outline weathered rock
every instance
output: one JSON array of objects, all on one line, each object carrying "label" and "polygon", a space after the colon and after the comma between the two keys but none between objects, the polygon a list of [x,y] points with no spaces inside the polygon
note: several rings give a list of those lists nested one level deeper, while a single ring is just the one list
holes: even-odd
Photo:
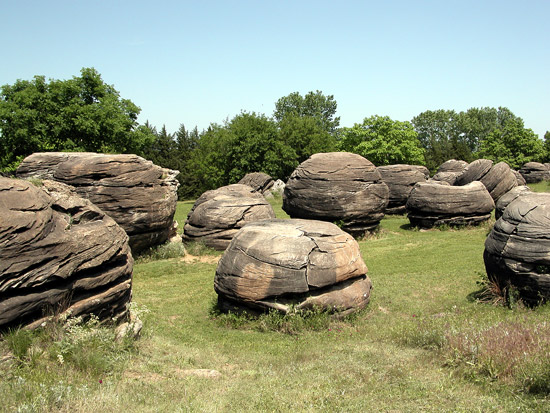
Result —
[{"label": "weathered rock", "polygon": [[495,218],[498,220],[502,215],[506,207],[513,201],[520,196],[524,195],[531,192],[530,188],[526,186],[516,186],[498,199],[496,203],[495,210]]},{"label": "weathered rock", "polygon": [[492,198],[496,201],[503,195],[517,185],[517,179],[512,170],[506,162],[500,162],[494,165],[492,160],[485,159],[478,159],[469,164],[459,176],[458,175],[453,185],[465,185],[474,181],[479,181],[483,183],[489,192]]},{"label": "weathered rock", "polygon": [[233,184],[203,193],[196,201],[188,215],[184,228],[183,241],[203,241],[206,245],[219,250],[226,249],[234,235],[246,224],[252,222],[275,218],[275,214],[271,206],[262,195],[249,186],[240,184]]},{"label": "weathered rock", "polygon": [[509,204],[495,224],[485,243],[484,259],[488,278],[499,286],[503,290],[510,286],[516,287],[522,299],[529,303],[535,304],[542,300],[550,299],[550,193],[528,193],[518,197]]},{"label": "weathered rock", "polygon": [[284,189],[286,185],[282,180],[278,179],[274,182],[274,183],[272,187],[263,195],[268,199],[272,198],[275,196],[282,197],[284,192]]},{"label": "weathered rock", "polygon": [[293,218],[315,219],[332,222],[340,222],[344,230],[355,236],[361,235],[376,228],[379,224],[389,200],[389,190],[387,186],[381,179],[380,173],[372,163],[359,155],[343,152],[315,154],[301,164],[297,168],[291,175],[285,187],[283,198],[283,210]]},{"label": "weathered rock", "polygon": [[110,155],[90,153],[36,153],[25,158],[17,170],[17,177],[29,178],[50,179],[73,186],[79,195],[91,201],[115,220],[129,234],[130,244],[133,252],[138,252],[152,246],[164,243],[168,238],[177,204],[177,189],[179,184],[175,177],[179,172],[162,168],[136,155]]},{"label": "weathered rock", "polygon": [[238,232],[218,263],[214,285],[219,297],[219,305],[222,310],[246,309],[264,311],[272,309],[287,313],[293,309],[308,309],[316,307],[326,310],[339,312],[347,314],[367,305],[370,298],[371,282],[366,275],[367,269],[361,257],[358,244],[350,235],[342,231],[336,225],[327,222],[295,219],[287,220],[278,219],[248,224]]},{"label": "weathered rock", "polygon": [[267,174],[260,172],[256,172],[252,173],[248,173],[237,183],[240,184],[247,185],[253,188],[257,192],[264,194],[269,191],[274,184],[272,177]]},{"label": "weathered rock", "polygon": [[393,165],[381,166],[377,168],[381,175],[382,181],[389,187],[389,202],[385,211],[386,214],[404,214],[406,210],[405,206],[409,195],[415,184],[419,182],[425,182],[429,177],[429,170],[423,166],[397,164]]},{"label": "weathered rock", "polygon": [[468,225],[480,223],[489,219],[494,206],[494,202],[484,185],[479,180],[463,186],[456,186],[446,185],[435,182],[417,183],[411,192],[406,206],[411,224],[422,228],[429,228],[439,225]]},{"label": "weathered rock", "polygon": [[544,164],[537,162],[528,162],[522,166],[519,172],[523,177],[527,183],[535,183],[540,182],[544,180],[550,180],[550,170],[548,166]]},{"label": "weathered rock", "polygon": [[525,186],[526,184],[526,182],[522,175],[518,172],[520,171],[512,170],[513,173],[516,178],[517,184],[519,186]]},{"label": "weathered rock", "polygon": [[442,181],[447,182],[451,185],[454,185],[457,178],[464,170],[468,164],[467,162],[460,160],[451,159],[441,164],[436,173],[432,179],[438,181]]},{"label": "weathered rock", "polygon": [[101,319],[122,318],[127,315],[127,306],[131,298],[131,285],[133,262],[126,233],[115,221],[89,201],[78,196],[72,188],[57,182],[45,180],[40,188],[20,179],[0,178],[0,329],[18,325],[39,325],[47,316],[55,314],[78,316],[93,313]]},{"label": "weathered rock", "polygon": [[466,167],[468,164],[466,161],[460,160],[451,159],[441,164],[437,171],[437,173],[444,172],[457,172],[461,173]]}]

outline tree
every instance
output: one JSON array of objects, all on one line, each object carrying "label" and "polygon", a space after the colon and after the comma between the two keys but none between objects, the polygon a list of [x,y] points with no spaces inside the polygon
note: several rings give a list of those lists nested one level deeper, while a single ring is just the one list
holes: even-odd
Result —
[{"label": "tree", "polygon": [[378,166],[402,163],[409,164],[416,164],[420,165],[424,164],[424,150],[421,146],[417,133],[410,122],[405,122],[395,121],[386,116],[374,116],[364,119],[363,123],[357,124],[350,128],[342,128],[341,133],[340,150],[356,153],[366,158]]},{"label": "tree", "polygon": [[550,131],[546,131],[545,135],[544,136],[544,162],[550,162]]},{"label": "tree", "polygon": [[510,118],[505,121],[504,125],[497,128],[492,132],[482,141],[479,155],[484,158],[490,159],[496,162],[504,161],[514,168],[518,168],[527,162],[534,161],[542,161],[544,158],[544,148],[543,143],[531,129],[525,129],[522,119],[514,119]]},{"label": "tree", "polygon": [[302,97],[299,92],[294,92],[286,96],[279,99],[275,104],[274,118],[277,122],[281,122],[285,117],[292,116],[296,116],[300,117],[305,116],[315,118],[321,128],[330,133],[334,134],[339,126],[340,118],[335,116],[337,107],[337,103],[332,95],[324,96],[321,91],[317,90],[316,92],[311,91]]},{"label": "tree", "polygon": [[337,145],[336,138],[321,126],[314,117],[308,116],[304,116],[286,115],[279,123],[279,129],[282,142],[294,151],[295,155],[296,164],[303,162],[315,153],[336,151]]},{"label": "tree", "polygon": [[0,93],[0,169],[14,169],[19,160],[35,151],[79,151],[137,153],[149,144],[154,137],[143,129],[136,133],[138,126],[137,119],[140,109],[128,99],[122,99],[114,87],[104,83],[99,73],[94,68],[82,68],[81,76],[66,80],[47,80],[42,76],[35,76],[32,81],[18,80],[15,84],[2,86]]}]

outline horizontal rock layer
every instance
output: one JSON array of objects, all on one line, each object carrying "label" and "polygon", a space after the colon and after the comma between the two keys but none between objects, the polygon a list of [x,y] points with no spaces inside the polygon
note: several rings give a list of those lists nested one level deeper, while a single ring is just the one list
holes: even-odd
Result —
[{"label": "horizontal rock layer", "polygon": [[131,282],[133,262],[126,233],[115,221],[89,201],[78,196],[72,188],[57,182],[44,180],[39,188],[24,180],[0,178],[0,329],[15,325],[40,322],[45,316],[70,311],[73,316],[92,312],[101,319],[125,316],[131,295]]}]

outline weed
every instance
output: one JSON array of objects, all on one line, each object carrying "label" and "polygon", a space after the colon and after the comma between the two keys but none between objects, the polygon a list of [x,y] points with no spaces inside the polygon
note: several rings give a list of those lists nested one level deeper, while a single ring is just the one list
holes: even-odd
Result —
[{"label": "weed", "polygon": [[136,261],[139,263],[146,263],[148,262],[166,259],[177,258],[185,256],[186,252],[186,249],[183,243],[179,242],[173,242],[171,243],[167,243],[154,247],[148,250],[143,252],[137,257]]},{"label": "weed", "polygon": [[220,251],[216,250],[213,248],[209,247],[202,241],[192,241],[190,242],[185,242],[185,248],[187,252],[191,255],[195,256],[212,255],[220,255]]}]

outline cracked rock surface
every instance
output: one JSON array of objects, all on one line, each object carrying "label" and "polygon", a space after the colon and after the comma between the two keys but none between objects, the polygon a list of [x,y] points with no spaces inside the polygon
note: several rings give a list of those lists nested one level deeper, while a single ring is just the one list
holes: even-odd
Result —
[{"label": "cracked rock surface", "polygon": [[389,200],[389,190],[386,184],[382,181],[379,171],[371,162],[359,155],[345,152],[334,152],[332,153],[320,153],[313,155],[297,167],[288,180],[283,195],[283,210],[293,218],[313,219],[331,222],[341,222],[344,230],[355,236],[374,230],[379,224]]},{"label": "cracked rock surface", "polygon": [[468,164],[466,161],[452,159],[447,161],[440,165],[436,173],[433,177],[434,180],[447,182],[452,185],[454,184],[457,177],[461,174]]},{"label": "cracked rock surface", "polygon": [[79,195],[88,199],[113,218],[129,234],[129,242],[133,252],[138,252],[152,246],[166,242],[173,224],[173,219],[177,205],[177,194],[178,182],[175,178],[179,172],[160,167],[136,155],[109,155],[93,153],[52,153],[36,153],[26,157],[17,170],[17,177],[29,178],[50,179],[73,186]]},{"label": "cracked rock surface", "polygon": [[276,219],[248,224],[237,233],[220,260],[216,272],[214,286],[219,298],[219,305],[222,310],[243,309],[263,311],[274,309],[286,313],[293,309],[301,309],[319,307],[326,310],[342,312],[347,314],[367,305],[372,287],[370,280],[367,276],[367,268],[360,254],[359,247],[355,239],[332,223],[311,220],[293,219],[287,220]]},{"label": "cracked rock surface", "polygon": [[463,186],[454,186],[442,184],[435,181],[416,184],[409,197],[406,206],[411,225],[423,228],[429,228],[439,225],[463,225],[478,224],[489,219],[495,206],[494,201],[485,187],[481,182],[475,181]]},{"label": "cracked rock surface", "polygon": [[522,166],[519,172],[523,177],[527,183],[535,183],[540,182],[544,180],[550,180],[550,171],[549,164],[545,164],[537,162],[528,162]]},{"label": "cracked rock surface", "polygon": [[499,199],[496,203],[495,210],[495,219],[499,219],[502,216],[505,209],[509,204],[520,196],[531,193],[531,189],[524,185],[520,186],[517,186],[512,189],[502,196]]},{"label": "cracked rock surface", "polygon": [[89,201],[78,196],[72,187],[56,182],[44,180],[39,188],[27,181],[0,177],[0,329],[21,325],[38,326],[48,315],[70,313],[75,316],[93,313],[101,319],[125,316],[130,299],[133,262],[126,233],[115,221]]},{"label": "cracked rock surface", "polygon": [[188,215],[184,228],[183,239],[187,241],[203,241],[206,245],[219,250],[225,250],[238,230],[247,223],[276,218],[272,207],[263,196],[248,185],[235,184],[204,192],[196,201]]},{"label": "cracked rock surface", "polygon": [[488,278],[504,288],[510,285],[516,287],[522,299],[528,302],[535,304],[542,300],[550,299],[550,194],[544,193],[525,193],[508,204],[501,217],[495,224],[485,243],[484,260]]},{"label": "cracked rock surface", "polygon": [[381,166],[377,168],[381,175],[383,182],[385,182],[389,189],[389,202],[385,211],[386,214],[403,214],[407,211],[405,206],[410,193],[417,182],[425,182],[429,177],[429,170],[423,166],[400,164],[393,165]]}]

